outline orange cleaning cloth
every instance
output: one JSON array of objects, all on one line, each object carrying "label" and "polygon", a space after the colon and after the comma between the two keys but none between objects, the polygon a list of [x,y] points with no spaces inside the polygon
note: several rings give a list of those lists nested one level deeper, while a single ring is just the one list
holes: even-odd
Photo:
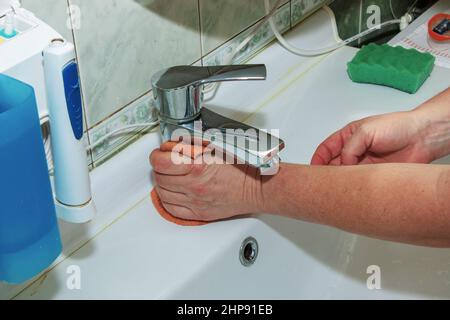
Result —
[{"label": "orange cleaning cloth", "polygon": [[[206,225],[208,222],[203,221],[187,220],[175,217],[171,214],[165,209],[161,200],[156,190],[157,189],[153,189],[151,193],[151,199],[154,206],[157,211],[161,216],[163,218],[168,221],[181,226],[189,226],[189,227]],[[205,150],[206,144],[202,147],[198,146],[193,146],[192,144],[189,155],[193,160]],[[180,144],[176,142],[166,142],[160,149],[167,150],[172,150]],[[182,148],[185,152],[179,150],[180,154],[186,154],[186,148]]]}]

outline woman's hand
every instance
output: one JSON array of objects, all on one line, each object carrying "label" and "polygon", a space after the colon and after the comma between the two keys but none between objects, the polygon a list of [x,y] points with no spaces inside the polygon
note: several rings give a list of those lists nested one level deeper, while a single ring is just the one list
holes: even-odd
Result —
[{"label": "woman's hand", "polygon": [[366,164],[389,163],[429,163],[434,160],[432,150],[427,144],[427,123],[415,111],[409,112],[401,112],[366,118],[352,123],[335,133],[328,138],[319,146],[312,159],[311,163],[314,165],[351,165]]},{"label": "woman's hand", "polygon": [[439,94],[412,111],[387,114],[367,118],[351,123],[328,138],[318,147],[311,161],[312,165],[347,165],[389,163],[429,163],[450,154],[450,88]]},{"label": "woman's hand", "polygon": [[260,183],[260,176],[258,170],[246,165],[214,164],[207,165],[201,161],[195,161],[191,158],[198,159],[199,156],[204,156],[205,152],[191,152],[192,157],[185,157],[182,164],[174,160],[173,156],[180,157],[179,153],[173,151],[173,144],[163,144],[160,149],[153,151],[150,157],[150,161],[154,171],[154,178],[156,185],[156,189],[166,210],[176,217],[189,220],[212,221],[258,212],[258,206],[261,202],[260,195],[257,191]]}]

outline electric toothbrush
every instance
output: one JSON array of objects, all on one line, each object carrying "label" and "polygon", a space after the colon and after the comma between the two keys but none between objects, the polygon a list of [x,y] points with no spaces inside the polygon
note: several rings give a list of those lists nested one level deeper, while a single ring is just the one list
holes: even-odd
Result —
[{"label": "electric toothbrush", "polygon": [[57,214],[59,218],[72,223],[85,223],[92,219],[96,210],[92,198],[91,187],[84,140],[83,111],[80,86],[74,45],[61,39],[55,39],[43,52],[45,77],[52,142],[52,150],[54,166],[55,202]]}]

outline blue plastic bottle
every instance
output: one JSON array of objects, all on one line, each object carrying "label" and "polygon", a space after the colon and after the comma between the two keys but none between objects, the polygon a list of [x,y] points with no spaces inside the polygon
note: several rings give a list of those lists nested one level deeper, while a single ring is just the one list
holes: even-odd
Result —
[{"label": "blue plastic bottle", "polygon": [[34,91],[32,87],[14,79],[0,74],[0,281],[16,284],[22,283],[37,275],[51,264],[59,255],[62,249],[45,154],[40,127]]}]

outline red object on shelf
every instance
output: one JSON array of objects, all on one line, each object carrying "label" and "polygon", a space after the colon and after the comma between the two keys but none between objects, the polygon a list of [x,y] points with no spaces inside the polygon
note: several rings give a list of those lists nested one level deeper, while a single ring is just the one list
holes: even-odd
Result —
[{"label": "red object on shelf", "polygon": [[437,41],[441,42],[450,41],[450,36],[447,31],[447,34],[442,34],[442,35],[434,31],[434,28],[445,19],[450,19],[450,14],[440,13],[431,18],[428,23],[428,30],[430,37]]}]

